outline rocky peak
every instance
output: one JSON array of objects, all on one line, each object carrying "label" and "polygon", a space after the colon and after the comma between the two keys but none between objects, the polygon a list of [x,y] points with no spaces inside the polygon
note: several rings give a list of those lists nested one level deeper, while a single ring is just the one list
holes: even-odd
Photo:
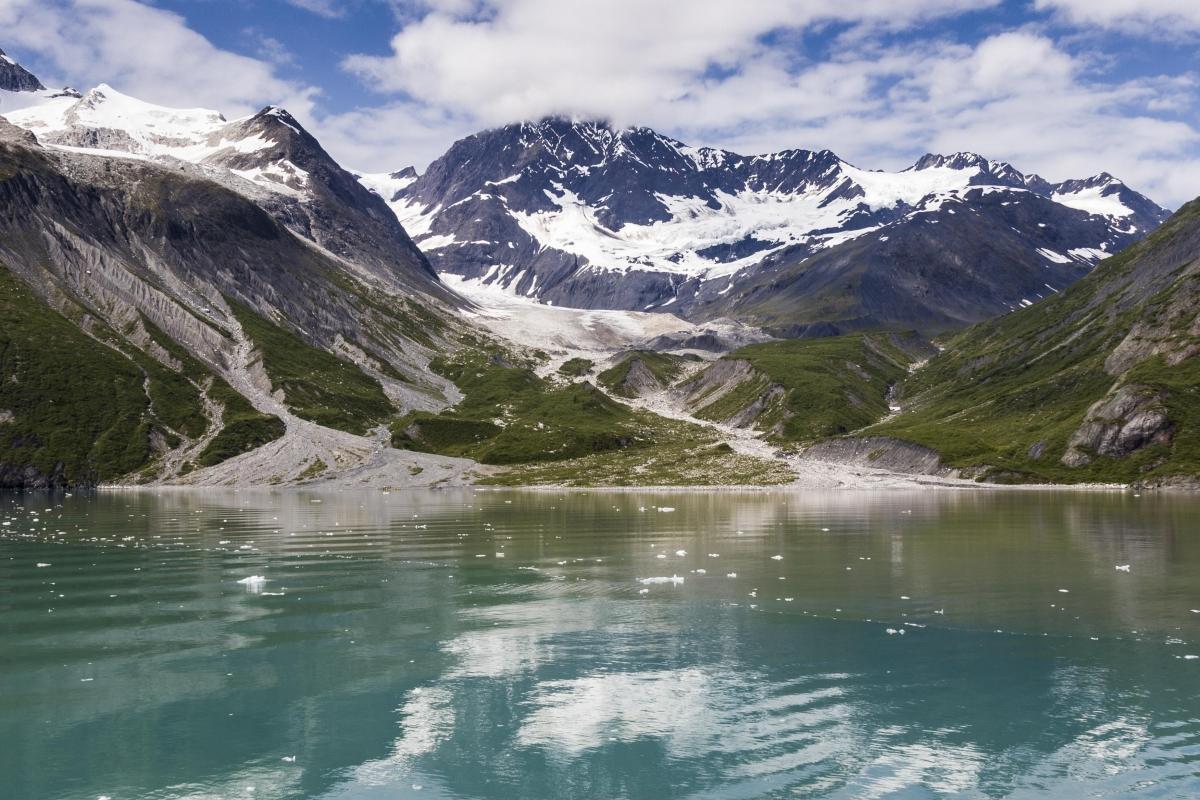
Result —
[{"label": "rocky peak", "polygon": [[0,89],[12,92],[23,92],[44,91],[46,88],[39,79],[0,49]]}]

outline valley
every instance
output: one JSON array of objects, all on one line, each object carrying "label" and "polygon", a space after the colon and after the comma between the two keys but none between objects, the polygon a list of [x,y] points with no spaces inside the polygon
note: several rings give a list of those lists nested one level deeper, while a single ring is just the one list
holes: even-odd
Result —
[{"label": "valley", "polygon": [[474,485],[887,487],[1052,484],[1192,486],[1200,472],[1196,393],[1198,220],[1193,204],[1172,215],[1110,174],[1055,183],[971,153],[928,155],[897,173],[864,170],[826,151],[794,150],[754,157],[684,144],[646,129],[553,117],[484,131],[456,143],[424,172],[357,173],[343,167],[284,109],[274,106],[233,121],[212,110],[153,106],[104,84],[85,92],[49,89],[14,62],[4,62],[0,132],[0,486],[12,488],[172,485],[246,487],[299,485],[383,489]]}]

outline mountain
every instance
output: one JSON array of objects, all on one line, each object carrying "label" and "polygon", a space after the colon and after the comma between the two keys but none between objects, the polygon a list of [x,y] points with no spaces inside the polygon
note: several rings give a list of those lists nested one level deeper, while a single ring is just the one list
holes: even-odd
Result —
[{"label": "mountain", "polygon": [[970,475],[997,481],[1137,482],[1143,485],[1197,484],[1200,466],[1200,202],[1188,203],[1150,236],[1097,266],[1094,271],[1061,294],[1021,311],[970,329],[950,342],[945,351],[907,381],[903,412],[869,433],[921,446],[939,454],[942,464]]},{"label": "mountain", "polygon": [[276,107],[230,123],[214,112],[154,107],[101,86],[83,95],[37,89],[20,92],[24,106],[0,121],[0,487],[80,486],[103,482],[279,483],[354,472],[367,479],[424,473],[431,482],[453,476],[461,465],[384,448],[387,422],[405,412],[442,409],[459,395],[452,383],[429,369],[429,363],[468,330],[457,314],[463,301],[444,288],[385,204],[342,169],[290,115]]},{"label": "mountain", "polygon": [[63,95],[4,114],[10,122],[34,133],[42,145],[73,152],[158,163],[218,183],[252,200],[289,229],[345,261],[349,268],[389,282],[398,289],[431,292],[452,303],[455,298],[440,285],[425,256],[415,247],[396,218],[379,197],[362,186],[352,174],[343,169],[287,111],[273,106],[245,118],[228,121],[218,112],[204,109],[177,109],[158,106],[124,95],[104,83],[81,96]]},{"label": "mountain", "polygon": [[865,171],[827,151],[791,150],[752,158],[712,148],[692,148],[646,128],[615,129],[606,124],[553,118],[480,132],[457,142],[420,176],[412,170],[361,178],[385,199],[438,271],[475,279],[550,303],[587,308],[666,310],[702,320],[731,315],[788,333],[902,326],[932,331],[963,326],[1036,301],[1078,280],[1100,259],[1123,248],[1159,225],[1167,212],[1109,175],[1055,184],[974,154],[928,155],[900,173]]},{"label": "mountain", "polygon": [[46,87],[41,84],[40,80],[0,49],[0,90],[8,92],[32,92],[45,91]]}]

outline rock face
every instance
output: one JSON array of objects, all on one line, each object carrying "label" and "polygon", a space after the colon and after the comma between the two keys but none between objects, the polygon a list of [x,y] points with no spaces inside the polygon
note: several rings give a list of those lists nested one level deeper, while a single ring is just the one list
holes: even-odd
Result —
[{"label": "rock face", "polygon": [[807,459],[910,474],[926,475],[957,476],[956,472],[943,466],[940,456],[935,450],[912,443],[887,437],[872,436],[835,439],[817,443],[805,450],[803,456]]},{"label": "rock face", "polygon": [[1162,393],[1150,387],[1135,385],[1125,385],[1115,389],[1112,393],[1089,408],[1082,424],[1069,439],[1068,448],[1061,461],[1065,466],[1076,467],[1088,465],[1094,455],[1123,458],[1150,444],[1166,444],[1170,442],[1175,427],[1168,415]]},{"label": "rock face", "polygon": [[829,151],[791,150],[752,158],[710,148],[692,148],[646,128],[615,129],[605,124],[552,119],[484,131],[457,142],[420,177],[411,170],[362,178],[387,200],[438,271],[462,275],[552,303],[579,307],[670,311],[701,320],[730,314],[778,329],[826,324],[825,336],[859,328],[901,326],[935,330],[960,326],[1029,304],[1078,280],[1100,259],[1146,234],[1163,220],[1166,212],[1108,174],[1056,184],[973,154],[927,155],[900,173],[868,172],[845,162]]},{"label": "rock face", "polygon": [[0,49],[0,90],[12,92],[32,92],[46,89],[36,77]]}]

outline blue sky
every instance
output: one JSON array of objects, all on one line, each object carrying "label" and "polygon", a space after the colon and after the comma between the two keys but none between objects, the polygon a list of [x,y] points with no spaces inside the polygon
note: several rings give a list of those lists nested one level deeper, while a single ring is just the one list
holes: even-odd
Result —
[{"label": "blue sky", "polygon": [[456,138],[481,128],[552,113],[608,118],[618,125],[645,124],[690,142],[756,153],[788,147],[829,148],[864,168],[898,168],[927,151],[973,150],[1057,180],[1108,170],[1165,204],[1176,205],[1200,193],[1200,3],[1172,0],[685,0],[161,0],[0,0],[0,44],[48,82],[87,88],[102,81],[154,103],[215,107],[232,117],[271,102],[288,106],[348,167],[376,171],[428,163]]}]

